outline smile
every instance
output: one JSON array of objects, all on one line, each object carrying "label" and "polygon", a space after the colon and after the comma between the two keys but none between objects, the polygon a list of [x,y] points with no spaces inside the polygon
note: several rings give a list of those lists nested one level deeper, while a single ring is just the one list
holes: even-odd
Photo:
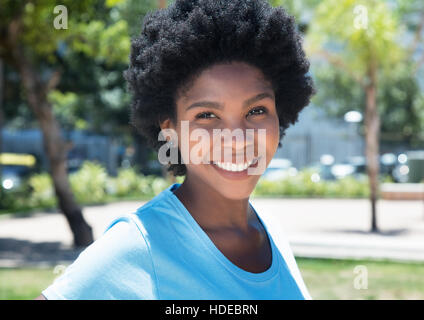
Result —
[{"label": "smile", "polygon": [[255,158],[251,160],[251,161],[239,164],[235,164],[230,162],[224,162],[214,161],[213,164],[217,166],[219,168],[226,171],[233,172],[240,172],[244,171],[249,167],[252,165],[256,164],[256,163],[258,160],[258,158]]},{"label": "smile", "polygon": [[[261,157],[257,157],[251,161],[245,162],[241,164],[236,164],[229,162],[223,162],[217,161],[211,162],[212,166],[211,167],[215,169],[222,177],[228,180],[244,180],[256,175],[261,174],[256,172],[260,162]],[[249,169],[253,169],[254,172],[250,172]]]}]

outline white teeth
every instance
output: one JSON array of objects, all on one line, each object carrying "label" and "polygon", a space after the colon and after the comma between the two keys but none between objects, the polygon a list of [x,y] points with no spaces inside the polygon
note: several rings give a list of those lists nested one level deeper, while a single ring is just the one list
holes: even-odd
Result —
[{"label": "white teeth", "polygon": [[227,171],[239,172],[242,171],[246,170],[256,159],[252,160],[243,164],[226,163],[218,162],[214,162],[214,164],[218,166],[218,167]]}]

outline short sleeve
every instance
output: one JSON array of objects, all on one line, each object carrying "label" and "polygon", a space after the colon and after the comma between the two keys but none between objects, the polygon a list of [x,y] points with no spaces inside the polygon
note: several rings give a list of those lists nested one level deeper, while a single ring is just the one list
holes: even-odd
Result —
[{"label": "short sleeve", "polygon": [[129,216],[116,219],[104,233],[101,237],[84,250],[72,264],[66,268],[65,272],[60,276],[46,289],[41,293],[49,300],[67,299],[72,300],[99,300],[120,299],[124,300],[141,299],[156,299],[156,294],[154,269],[148,244],[135,222]]}]

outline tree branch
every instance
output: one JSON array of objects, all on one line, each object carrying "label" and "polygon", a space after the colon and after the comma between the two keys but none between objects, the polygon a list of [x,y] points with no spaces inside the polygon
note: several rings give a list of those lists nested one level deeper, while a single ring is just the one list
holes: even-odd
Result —
[{"label": "tree branch", "polygon": [[414,67],[414,75],[416,75],[421,67],[424,63],[424,52],[418,60]]},{"label": "tree branch", "polygon": [[[422,11],[421,14],[421,18],[417,28],[415,32],[414,39],[414,40],[409,50],[410,55],[413,56],[419,44],[422,40],[423,38],[421,34],[424,28],[424,11]],[[424,53],[423,53],[416,63],[414,67],[414,75],[416,75],[419,70],[424,62]]]},{"label": "tree branch", "polygon": [[412,55],[416,50],[418,46],[418,45],[422,39],[421,35],[422,31],[424,28],[424,11],[422,12],[421,13],[421,18],[417,28],[415,32],[414,39],[412,44],[409,50]]},{"label": "tree branch", "polygon": [[328,51],[321,49],[317,51],[316,50],[315,54],[323,58],[332,65],[342,71],[345,72],[351,76],[357,83],[363,87],[365,87],[365,83],[363,79],[353,72],[350,69],[341,58],[333,54]]},{"label": "tree branch", "polygon": [[54,89],[59,84],[61,77],[61,73],[59,70],[55,70],[53,73],[45,86],[45,94],[48,94],[49,91]]},{"label": "tree branch", "polygon": [[22,81],[23,88],[25,89],[30,108],[35,112],[40,112],[45,105],[43,102],[49,91],[57,86],[60,81],[61,73],[58,69],[54,71],[48,81],[42,81],[36,71],[35,67],[32,63],[30,58],[25,53],[25,51],[19,41],[19,37],[22,30],[22,25],[20,16],[9,23],[5,44],[12,63],[19,73]]}]

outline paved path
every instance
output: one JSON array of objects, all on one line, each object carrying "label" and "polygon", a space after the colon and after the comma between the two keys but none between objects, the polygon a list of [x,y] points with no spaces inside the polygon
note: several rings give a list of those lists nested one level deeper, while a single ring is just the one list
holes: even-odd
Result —
[{"label": "paved path", "polygon": [[[306,257],[407,260],[424,262],[424,201],[407,201],[381,200],[377,203],[379,232],[375,234],[369,233],[370,225],[370,203],[366,199],[274,199],[252,198],[252,203],[272,233],[284,234],[289,241],[296,256]],[[45,213],[39,212],[26,217],[19,217],[10,215],[0,216],[0,267],[12,267],[34,265],[44,265],[53,266],[72,262],[80,252],[71,248],[72,236],[64,216],[58,213]],[[145,202],[121,202],[106,205],[85,207],[84,217],[93,228],[94,236],[98,238],[113,218],[126,213],[134,211]]]},{"label": "paved path", "polygon": [[263,212],[267,222],[278,230],[283,230],[296,256],[335,258],[408,260],[415,261],[424,261],[424,201],[402,201],[380,200],[377,204],[377,219],[380,233],[370,233],[371,207],[370,202],[362,199],[346,200],[339,199],[333,200],[322,199],[298,200],[268,200],[258,199],[256,206],[259,212]]}]

